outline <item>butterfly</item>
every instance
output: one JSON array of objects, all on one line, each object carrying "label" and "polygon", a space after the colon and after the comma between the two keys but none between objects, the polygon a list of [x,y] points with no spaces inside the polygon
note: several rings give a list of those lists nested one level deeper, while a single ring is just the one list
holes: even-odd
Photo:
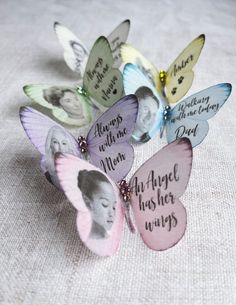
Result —
[{"label": "butterfly", "polygon": [[[54,22],[54,29],[58,39],[64,50],[64,57],[65,61],[70,69],[78,73],[81,77],[84,73],[89,52],[87,48],[69,29],[58,22]],[[130,27],[130,20],[125,20],[119,24],[107,38],[108,42],[109,42],[114,60],[113,66],[117,68],[121,65],[122,61],[120,55],[120,46],[126,42],[128,35]]]},{"label": "butterfly", "polygon": [[64,123],[81,127],[89,124],[92,119],[92,107],[99,109],[103,112],[112,105],[124,95],[122,74],[117,68],[113,68],[114,62],[111,49],[108,41],[105,37],[101,36],[96,41],[89,55],[84,74],[83,79],[74,87],[42,85],[27,85],[23,87],[25,94],[35,102],[51,110],[54,117]]},{"label": "butterfly", "polygon": [[77,227],[81,239],[90,250],[99,255],[104,256],[111,256],[116,252],[119,246],[122,234],[124,219],[126,218],[128,225],[133,233],[135,230],[129,212],[131,208],[137,229],[146,245],[150,248],[157,251],[165,250],[175,245],[183,236],[185,232],[187,221],[186,211],[179,198],[184,192],[187,186],[191,172],[192,160],[192,147],[190,142],[186,137],[175,141],[169,144],[155,154],[140,167],[134,174],[128,184],[124,179],[118,185],[107,175],[100,169],[93,165],[70,154],[60,154],[56,156],[56,169],[62,189],[64,190],[65,194],[77,211]]},{"label": "butterfly", "polygon": [[124,68],[123,74],[125,93],[128,94],[134,93],[138,98],[139,104],[139,108],[137,120],[132,137],[139,142],[146,142],[155,136],[159,131],[162,135],[164,130],[166,130],[167,140],[169,143],[181,137],[188,137],[191,141],[193,147],[201,143],[206,136],[209,129],[208,120],[216,114],[228,98],[231,92],[232,88],[231,84],[227,83],[222,83],[212,86],[190,96],[185,98],[172,108],[168,104],[163,96],[158,92],[149,79],[136,65],[130,64],[126,64]]},{"label": "butterfly", "polygon": [[158,92],[162,93],[167,99],[169,104],[175,103],[183,97],[187,92],[191,86],[193,81],[194,75],[193,68],[199,58],[200,54],[205,42],[205,35],[203,34],[193,40],[180,54],[170,66],[167,71],[162,70],[158,71],[155,66],[144,57],[140,52],[130,45],[126,44],[121,46],[121,56],[124,63],[131,63],[137,65],[142,71],[149,79]]},{"label": "butterfly", "polygon": [[136,96],[130,95],[122,98],[98,118],[90,129],[86,138],[80,136],[77,140],[72,134],[59,124],[31,107],[20,107],[20,119],[23,127],[27,135],[41,155],[41,168],[47,179],[58,188],[60,188],[59,182],[55,170],[55,153],[69,153],[81,158],[88,158],[96,166],[100,168],[117,182],[127,175],[132,166],[134,157],[134,151],[132,145],[128,142],[131,136],[136,120],[138,109],[138,104]]}]

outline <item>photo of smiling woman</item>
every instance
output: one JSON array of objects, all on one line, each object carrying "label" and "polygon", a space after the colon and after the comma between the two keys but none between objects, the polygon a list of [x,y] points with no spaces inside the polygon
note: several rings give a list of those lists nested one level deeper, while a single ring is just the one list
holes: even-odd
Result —
[{"label": "photo of smiling woman", "polygon": [[86,206],[90,212],[92,221],[91,229],[89,234],[89,238],[94,239],[106,239],[110,237],[110,232],[112,228],[113,224],[115,220],[116,206],[116,199],[115,194],[113,188],[111,184],[104,174],[98,171],[94,170],[89,171],[87,170],[80,170],[78,177],[78,186],[82,194],[83,199]]},{"label": "photo of smiling woman", "polygon": [[79,120],[82,123],[87,120],[84,109],[83,108],[83,104],[84,102],[80,100],[79,95],[74,91],[76,90],[65,88],[65,89],[55,86],[53,86],[43,90],[43,98],[49,103],[56,107],[60,108],[64,110],[68,116],[70,123],[74,123],[76,124]]},{"label": "photo of smiling woman", "polygon": [[145,87],[140,87],[135,93],[135,94],[138,98],[139,105],[138,114],[134,130],[132,135],[135,140],[141,142],[146,142],[151,139],[148,133],[152,128],[153,128],[156,123],[157,117],[158,119],[159,102],[157,98],[149,88]]},{"label": "photo of smiling woman", "polygon": [[46,140],[45,145],[45,159],[43,163],[43,166],[45,171],[45,175],[49,182],[53,183],[53,184],[59,188],[60,188],[60,186],[58,178],[55,169],[55,158],[54,158],[56,153],[69,153],[74,155],[78,155],[78,151],[77,150],[76,145],[66,132],[66,131],[61,128],[58,126],[54,126],[49,129]]}]

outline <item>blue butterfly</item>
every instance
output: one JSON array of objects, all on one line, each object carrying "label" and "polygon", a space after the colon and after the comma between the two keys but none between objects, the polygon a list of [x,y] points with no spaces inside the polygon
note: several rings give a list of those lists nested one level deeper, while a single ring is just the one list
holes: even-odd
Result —
[{"label": "blue butterfly", "polygon": [[186,137],[190,139],[193,147],[195,147],[203,141],[209,130],[209,126],[207,120],[215,115],[227,100],[231,92],[232,88],[231,84],[227,83],[221,83],[205,89],[182,100],[172,108],[170,106],[167,100],[159,93],[150,80],[136,65],[130,64],[126,64],[123,73],[124,86],[126,94],[134,94],[138,97],[139,105],[138,115],[135,128],[132,137],[138,142],[146,142],[155,136],[160,131],[161,137],[165,129],[168,143],[169,143],[179,138]]}]

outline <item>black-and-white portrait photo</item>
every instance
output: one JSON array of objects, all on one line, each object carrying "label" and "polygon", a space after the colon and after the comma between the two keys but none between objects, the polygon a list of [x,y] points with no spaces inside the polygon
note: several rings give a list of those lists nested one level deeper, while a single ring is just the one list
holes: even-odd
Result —
[{"label": "black-and-white portrait photo", "polygon": [[74,120],[77,122],[79,119],[80,121],[85,119],[85,115],[83,107],[83,103],[80,99],[78,95],[73,89],[70,89],[54,86],[48,88],[43,90],[43,97],[46,101],[54,106],[61,108],[67,113],[69,119]]},{"label": "black-and-white portrait photo", "polygon": [[83,199],[86,206],[91,214],[92,224],[90,233],[88,238],[95,239],[105,239],[110,236],[109,231],[111,231],[113,224],[115,220],[116,206],[116,197],[113,188],[111,184],[104,174],[98,171],[92,170],[91,171],[85,170],[81,170],[78,175],[78,186],[82,194]]},{"label": "black-and-white portrait photo", "polygon": [[133,133],[133,137],[138,141],[145,141],[148,135],[148,133],[156,123],[156,120],[158,115],[159,105],[159,101],[150,89],[146,87],[140,87],[135,93],[138,99],[139,105],[138,114],[135,126]]},{"label": "black-and-white portrait photo", "polygon": [[74,143],[72,138],[67,134],[65,130],[64,130],[58,126],[54,126],[49,129],[45,144],[45,163],[44,161],[45,174],[48,180],[56,186],[60,188],[59,182],[58,179],[55,168],[55,158],[54,158],[56,153],[67,153],[75,155],[77,155],[77,149],[75,143]]}]

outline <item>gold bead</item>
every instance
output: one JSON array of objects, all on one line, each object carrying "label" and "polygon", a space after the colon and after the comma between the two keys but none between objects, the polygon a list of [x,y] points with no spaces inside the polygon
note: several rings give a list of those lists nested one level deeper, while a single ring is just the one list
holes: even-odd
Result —
[{"label": "gold bead", "polygon": [[166,72],[164,70],[160,70],[159,75],[160,80],[163,85],[165,84],[166,78]]}]

